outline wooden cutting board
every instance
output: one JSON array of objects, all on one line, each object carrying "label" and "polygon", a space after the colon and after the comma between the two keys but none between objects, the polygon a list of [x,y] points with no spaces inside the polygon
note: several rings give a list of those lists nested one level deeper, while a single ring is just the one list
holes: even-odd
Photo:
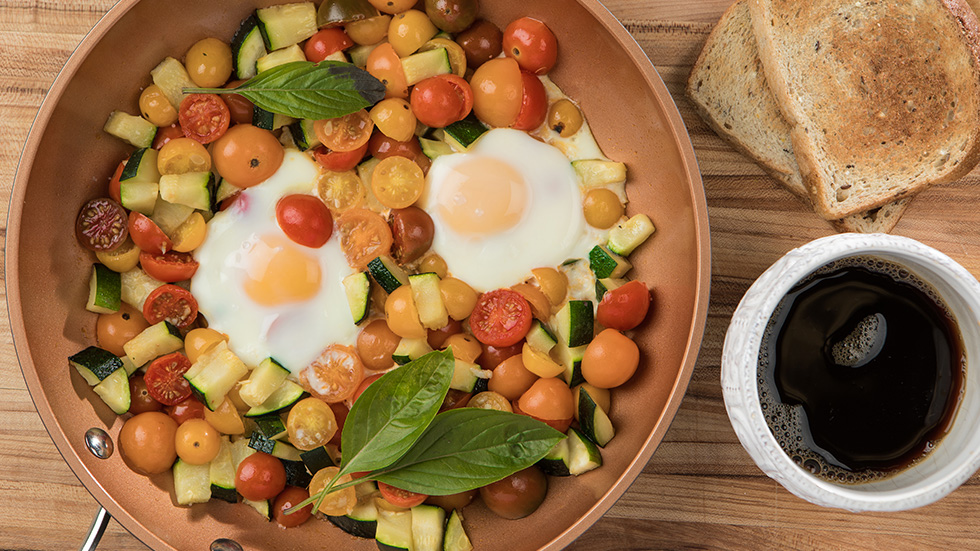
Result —
[{"label": "wooden cutting board", "polygon": [[[699,360],[686,397],[664,441],[640,477],[611,511],[571,547],[585,550],[660,549],[827,549],[980,549],[980,480],[975,476],[945,500],[919,510],[888,514],[853,514],[809,505],[762,474],[739,444],[725,414],[719,379],[721,348],[731,314],[750,283],[787,250],[833,232],[830,227],[767,177],[759,168],[726,145],[698,117],[682,93],[683,84],[709,31],[731,0],[608,0],[606,4],[645,49],[667,84],[690,131],[702,172],[710,216],[713,266],[709,315]],[[0,544],[0,550],[70,549],[79,547],[98,506],[67,467],[39,421],[17,364],[6,318],[0,322]],[[0,13],[0,225],[5,221],[10,189],[23,143],[44,94],[78,42],[114,2],[110,0],[1,0]],[[926,191],[917,197],[894,233],[918,239],[945,252],[980,277],[980,172],[975,171],[960,182]],[[100,549],[135,550],[147,549],[114,521],[103,539]]]}]

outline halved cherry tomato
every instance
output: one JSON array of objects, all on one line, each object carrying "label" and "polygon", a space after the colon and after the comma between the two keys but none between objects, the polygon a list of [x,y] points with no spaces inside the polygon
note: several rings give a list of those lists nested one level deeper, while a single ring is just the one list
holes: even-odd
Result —
[{"label": "halved cherry tomato", "polygon": [[382,374],[377,374],[365,378],[358,387],[354,393],[352,397],[352,402],[356,402],[360,396],[368,387],[368,386],[382,377]]},{"label": "halved cherry tomato", "polygon": [[285,234],[293,241],[301,245],[312,248],[319,248],[327,242],[333,231],[333,221],[331,213],[324,203],[316,196],[301,194],[293,194],[281,198],[276,205],[276,216],[278,224]]},{"label": "halved cherry tomato", "polygon": [[353,45],[353,42],[343,29],[335,27],[321,29],[307,41],[304,47],[305,56],[307,60],[316,63],[322,61],[332,54],[336,52],[345,50]]},{"label": "halved cherry tomato", "polygon": [[425,184],[425,176],[421,168],[414,161],[398,156],[392,156],[381,161],[377,164],[371,179],[371,187],[375,196],[382,205],[392,209],[403,209],[412,205],[421,197]]},{"label": "halved cherry tomato", "polygon": [[178,423],[178,425],[182,424],[186,421],[192,419],[205,419],[205,405],[192,395],[176,404],[165,407],[166,413]]},{"label": "halved cherry tomato", "polygon": [[287,486],[276,498],[274,503],[273,510],[274,520],[281,526],[285,528],[289,528],[298,526],[302,524],[312,516],[313,503],[308,505],[291,514],[287,514],[284,512],[311,497],[306,489],[294,486]]},{"label": "halved cherry tomato", "polygon": [[150,394],[143,376],[137,374],[129,379],[131,398],[131,404],[129,412],[135,414],[143,413],[149,411],[160,411],[164,406],[153,398]]},{"label": "halved cherry tomato", "polygon": [[372,136],[368,144],[368,153],[372,156],[382,160],[391,156],[401,156],[415,161],[426,174],[431,164],[430,159],[422,152],[420,144],[417,137],[413,137],[407,141],[403,142],[394,140],[380,132],[375,132]]},{"label": "halved cherry tomato", "polygon": [[194,139],[203,144],[212,143],[225,134],[230,124],[230,111],[222,98],[215,94],[189,94],[182,101],[179,110],[179,121],[181,129],[186,137]]},{"label": "halved cherry tomato", "polygon": [[183,131],[177,123],[168,126],[159,128],[154,138],[152,148],[158,150],[162,148],[167,143],[173,139],[185,137]]},{"label": "halved cherry tomato", "polygon": [[333,151],[324,146],[320,146],[313,150],[314,157],[319,164],[328,170],[335,172],[343,172],[354,169],[361,161],[364,157],[368,149],[368,144],[366,143],[359,148],[352,151]]},{"label": "halved cherry tomato", "polygon": [[454,74],[443,74],[423,80],[415,85],[411,94],[411,107],[419,122],[431,127],[441,128],[465,118],[473,107],[473,91],[469,84],[462,78]]},{"label": "halved cherry tomato", "polygon": [[134,243],[143,251],[162,254],[168,252],[172,247],[172,242],[168,236],[148,217],[136,211],[132,211],[129,216],[128,225],[128,231],[131,236]]},{"label": "halved cherry tomato", "polygon": [[251,187],[271,177],[281,165],[284,157],[283,147],[272,133],[267,130],[247,124],[240,124],[233,127],[214,143],[212,155],[216,171],[230,183],[241,188]]},{"label": "halved cherry tomato", "polygon": [[423,503],[428,497],[427,495],[403,490],[385,483],[378,481],[378,488],[383,498],[396,507],[410,508]]},{"label": "halved cherry tomato", "polygon": [[127,223],[125,209],[117,202],[108,198],[99,198],[88,201],[79,212],[75,226],[76,238],[83,247],[95,251],[110,251],[116,249],[125,241],[128,234],[132,232],[132,225]]},{"label": "halved cherry tomato", "polygon": [[301,385],[314,396],[319,398],[328,403],[341,402],[351,397],[360,385],[364,377],[363,365],[352,346],[332,345],[324,350],[319,357],[308,366],[299,372],[298,378]]},{"label": "halved cherry tomato", "polygon": [[532,315],[529,303],[518,293],[509,289],[498,289],[482,294],[479,298],[470,318],[470,325],[473,335],[483,343],[500,347],[509,346],[515,344],[524,338],[530,328]]},{"label": "halved cherry tomato", "polygon": [[254,501],[272,499],[284,490],[286,479],[284,466],[278,458],[262,452],[257,452],[247,457],[240,463],[236,473],[235,488],[244,498]]},{"label": "halved cherry tomato", "polygon": [[198,304],[189,291],[171,284],[166,284],[151,292],[144,303],[143,314],[148,323],[152,325],[165,320],[180,328],[188,327],[197,317],[198,311]]},{"label": "halved cherry tomato", "polygon": [[354,113],[332,119],[317,120],[314,124],[314,130],[317,137],[323,145],[333,151],[356,151],[369,141],[375,124],[367,111],[363,109]]},{"label": "halved cherry tomato", "polygon": [[350,266],[356,269],[362,270],[366,268],[368,263],[376,257],[390,254],[393,238],[388,224],[381,215],[370,210],[359,208],[353,208],[342,213],[337,222],[337,229],[340,235],[341,245]]},{"label": "halved cherry tomato", "polygon": [[155,359],[147,368],[144,378],[149,393],[152,398],[164,405],[171,406],[179,403],[191,396],[190,383],[182,376],[192,367],[189,360],[183,353],[175,352]]},{"label": "halved cherry tomato", "polygon": [[637,327],[647,315],[651,299],[649,290],[644,283],[637,281],[632,281],[605,293],[597,308],[597,321],[605,327],[624,331]]},{"label": "halved cherry tomato", "polygon": [[121,161],[110,180],[109,185],[109,196],[118,203],[121,203],[121,186],[120,181],[121,175],[125,167],[127,160]]},{"label": "halved cherry tomato", "polygon": [[407,79],[401,60],[390,43],[384,42],[372,50],[367,59],[365,68],[367,72],[379,80],[385,85],[387,98],[395,97],[405,99],[409,97]]},{"label": "halved cherry tomato", "polygon": [[521,75],[523,86],[523,92],[521,109],[512,127],[519,130],[529,131],[538,128],[544,121],[547,115],[548,102],[543,84],[537,77],[526,71],[522,71]]},{"label": "halved cherry tomato", "polygon": [[188,253],[171,251],[161,254],[144,251],[140,253],[140,265],[146,273],[157,280],[169,283],[190,279],[198,269],[199,263]]},{"label": "halved cherry tomato", "polygon": [[552,31],[542,22],[529,17],[523,17],[510,23],[503,32],[502,45],[504,54],[516,60],[522,69],[539,75],[548,73],[553,67],[557,61],[558,49],[557,39]]}]

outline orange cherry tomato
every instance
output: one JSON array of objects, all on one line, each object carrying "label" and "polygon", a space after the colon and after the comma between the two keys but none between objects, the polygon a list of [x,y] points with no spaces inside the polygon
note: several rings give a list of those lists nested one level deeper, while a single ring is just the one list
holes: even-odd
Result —
[{"label": "orange cherry tomato", "polygon": [[345,152],[358,150],[369,141],[374,127],[374,122],[367,111],[363,109],[354,113],[332,119],[317,120],[314,125],[314,131],[323,145],[333,151]]},{"label": "orange cherry tomato", "polygon": [[350,266],[359,270],[364,270],[369,262],[379,256],[390,254],[393,239],[392,234],[387,222],[381,215],[370,210],[359,208],[353,208],[344,212],[338,219],[336,226],[340,235],[341,245]]},{"label": "orange cherry tomato", "polygon": [[384,319],[376,319],[367,324],[360,332],[357,337],[356,346],[358,354],[367,369],[378,370],[387,369],[394,365],[392,355],[400,342],[401,338],[392,331]]},{"label": "orange cherry tomato", "polygon": [[524,365],[522,357],[519,353],[502,361],[493,369],[493,375],[488,382],[488,389],[499,394],[512,401],[521,398],[534,384],[538,380],[538,376],[528,370]]},{"label": "orange cherry tomato", "polygon": [[515,129],[527,131],[536,129],[543,124],[547,114],[548,102],[543,84],[537,77],[523,70],[521,74],[523,87],[523,92],[521,109],[513,125]]},{"label": "orange cherry tomato", "polygon": [[524,338],[530,328],[532,316],[530,305],[518,292],[508,289],[497,289],[483,294],[478,298],[476,306],[470,316],[470,325],[473,335],[482,343],[494,346],[503,347],[515,344]]},{"label": "orange cherry tomato", "polygon": [[586,349],[582,362],[582,374],[588,383],[598,388],[612,388],[622,385],[632,377],[636,370],[639,362],[639,350],[633,340],[614,329],[605,329],[596,336]]},{"label": "orange cherry tomato", "polygon": [[190,279],[198,269],[199,264],[191,254],[173,251],[161,254],[142,251],[140,255],[140,265],[149,276],[160,281],[171,283]]},{"label": "orange cherry tomato", "polygon": [[411,107],[419,122],[434,128],[442,128],[465,118],[473,108],[474,95],[471,87],[465,80],[454,74],[443,74],[423,80],[414,86],[411,95]]},{"label": "orange cherry tomato", "polygon": [[96,334],[98,346],[118,356],[126,355],[122,346],[149,326],[141,313],[133,307],[125,303],[121,303],[120,308],[117,312],[109,314],[103,314],[98,317]]},{"label": "orange cherry tomato", "polygon": [[362,393],[374,382],[381,378],[383,374],[377,374],[366,378],[360,384],[352,397],[352,402],[356,402]]},{"label": "orange cherry tomato", "polygon": [[162,254],[170,250],[173,245],[169,237],[148,217],[136,211],[132,211],[129,215],[128,222],[128,229],[134,243],[143,251]]},{"label": "orange cherry tomato", "polygon": [[625,331],[637,327],[646,317],[651,301],[650,292],[644,283],[637,281],[632,281],[605,293],[597,308],[597,321],[605,327]]},{"label": "orange cherry tomato", "polygon": [[345,50],[353,45],[353,42],[343,29],[335,27],[321,29],[307,41],[304,47],[305,58],[309,61],[317,63],[325,59],[336,52]]},{"label": "orange cherry tomato", "polygon": [[281,526],[285,528],[289,528],[299,526],[308,520],[312,515],[313,504],[309,504],[301,509],[290,514],[286,514],[286,511],[304,501],[310,497],[309,492],[305,489],[294,486],[287,486],[276,498],[274,502],[273,509],[274,520]]},{"label": "orange cherry tomato", "polygon": [[189,291],[174,285],[166,284],[151,292],[144,303],[143,315],[147,322],[152,325],[165,320],[180,328],[184,328],[190,325],[197,318],[198,310],[198,304]]},{"label": "orange cherry tomato", "polygon": [[169,126],[158,128],[158,129],[153,141],[152,148],[156,150],[160,150],[167,143],[173,139],[185,137],[182,128],[176,123]]},{"label": "orange cherry tomato", "polygon": [[131,468],[138,473],[149,475],[168,471],[176,459],[175,436],[178,424],[163,412],[153,411],[138,414],[127,420],[120,431],[118,442],[123,457]]},{"label": "orange cherry tomato", "polygon": [[369,55],[366,61],[366,67],[367,72],[382,82],[386,89],[386,98],[398,98],[405,99],[409,97],[407,80],[401,60],[390,43],[385,42],[377,46]]},{"label": "orange cherry tomato", "polygon": [[537,379],[525,393],[521,395],[519,402],[520,410],[531,416],[546,420],[561,420],[573,417],[574,407],[572,391],[563,380],[554,377]]},{"label": "orange cherry tomato", "polygon": [[542,22],[529,17],[523,17],[510,23],[503,32],[502,41],[503,52],[509,57],[513,57],[524,70],[537,74],[546,74],[551,70],[557,61],[558,49],[557,39],[552,31]]},{"label": "orange cherry tomato", "polygon": [[127,161],[123,160],[119,164],[109,182],[109,196],[118,203],[121,203],[121,186],[120,181],[121,175],[125,167]]},{"label": "orange cherry tomato", "polygon": [[346,400],[352,396],[364,379],[364,371],[362,362],[352,347],[340,345],[331,345],[324,350],[319,357],[299,373],[299,383],[314,396],[328,403],[334,403]]},{"label": "orange cherry tomato", "polygon": [[181,460],[193,465],[202,465],[207,464],[215,458],[220,450],[221,440],[220,433],[204,419],[191,419],[179,425],[175,438],[176,450]]},{"label": "orange cherry tomato", "polygon": [[162,410],[164,406],[150,395],[144,379],[142,375],[136,374],[129,379],[130,392],[131,396],[131,404],[129,412],[133,414],[138,414],[150,411],[158,411]]},{"label": "orange cherry tomato", "polygon": [[182,100],[179,110],[179,122],[184,135],[206,145],[215,141],[227,132],[230,124],[230,111],[222,98],[215,94],[189,94]]},{"label": "orange cherry tomato", "polygon": [[526,415],[546,424],[559,432],[566,433],[571,424],[575,417],[570,417],[565,419],[551,420],[544,419],[532,416],[521,410],[519,404],[519,400],[516,400],[511,403],[513,413],[521,415]]},{"label": "orange cherry tomato", "polygon": [[312,248],[319,248],[327,242],[333,231],[333,221],[331,213],[324,203],[316,196],[300,194],[292,194],[281,198],[276,205],[276,216],[278,224],[285,234],[293,241],[301,245]]},{"label": "orange cherry tomato", "polygon": [[286,480],[284,466],[278,458],[262,452],[257,452],[247,457],[240,463],[236,473],[235,488],[243,497],[252,501],[257,501],[271,499],[275,497],[284,490]]},{"label": "orange cherry tomato", "polygon": [[367,143],[352,151],[333,151],[323,146],[319,146],[313,150],[314,157],[319,164],[328,170],[335,172],[343,172],[354,169],[361,161],[364,157],[368,149],[368,144]]},{"label": "orange cherry tomato", "polygon": [[521,110],[523,98],[523,82],[519,65],[512,58],[494,58],[476,69],[470,81],[474,97],[473,110],[479,119],[493,127],[509,127],[515,122]]},{"label": "orange cherry tomato", "polygon": [[247,124],[240,124],[233,127],[219,139],[215,143],[212,154],[215,170],[230,183],[241,188],[251,187],[271,177],[281,165],[284,157],[283,147],[272,133],[267,130]]},{"label": "orange cherry tomato", "polygon": [[182,376],[192,367],[189,360],[183,353],[175,352],[158,358],[148,365],[144,378],[150,395],[157,401],[165,405],[171,406],[177,404],[191,396],[190,383]]},{"label": "orange cherry tomato", "polygon": [[378,488],[383,498],[393,505],[397,507],[411,508],[424,502],[428,497],[427,495],[403,490],[385,483],[378,481]]}]

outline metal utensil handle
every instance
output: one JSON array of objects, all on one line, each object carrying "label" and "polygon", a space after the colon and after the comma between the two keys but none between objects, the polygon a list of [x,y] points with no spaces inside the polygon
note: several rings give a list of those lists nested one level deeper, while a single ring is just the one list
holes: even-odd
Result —
[{"label": "metal utensil handle", "polygon": [[79,551],[94,551],[97,547],[111,519],[110,515],[104,508],[100,507],[93,521],[88,534]]}]

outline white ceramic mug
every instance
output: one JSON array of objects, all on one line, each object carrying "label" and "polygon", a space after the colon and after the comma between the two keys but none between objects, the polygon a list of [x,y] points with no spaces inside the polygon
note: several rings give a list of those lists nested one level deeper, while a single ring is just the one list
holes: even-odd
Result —
[{"label": "white ceramic mug", "polygon": [[[734,314],[727,332],[723,351],[721,377],[726,408],[739,440],[760,468],[794,494],[815,504],[855,511],[899,511],[927,505],[947,495],[969,478],[980,466],[980,304],[980,283],[964,268],[946,255],[915,240],[883,234],[840,234],[819,239],[789,252],[761,275],[745,294]],[[788,291],[803,278],[830,262],[850,256],[875,256],[905,267],[936,290],[953,313],[962,336],[967,365],[961,402],[950,430],[934,450],[910,467],[888,478],[861,484],[836,484],[813,475],[792,460],[782,449],[768,426],[760,404],[758,378],[760,346],[772,313]]]}]

